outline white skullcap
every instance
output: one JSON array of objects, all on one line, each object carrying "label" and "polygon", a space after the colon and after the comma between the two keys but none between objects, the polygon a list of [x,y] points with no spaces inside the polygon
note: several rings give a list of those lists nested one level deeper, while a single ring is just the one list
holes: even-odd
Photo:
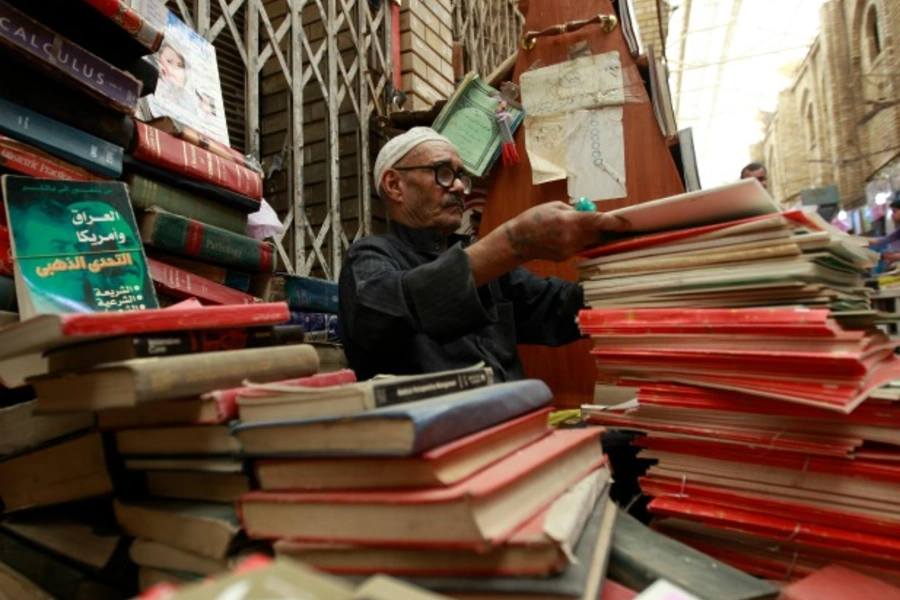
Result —
[{"label": "white skullcap", "polygon": [[426,142],[439,141],[452,145],[449,139],[428,127],[414,127],[407,132],[391,139],[380,151],[375,161],[373,177],[376,189],[380,189],[383,177],[386,171],[392,167],[414,148]]}]

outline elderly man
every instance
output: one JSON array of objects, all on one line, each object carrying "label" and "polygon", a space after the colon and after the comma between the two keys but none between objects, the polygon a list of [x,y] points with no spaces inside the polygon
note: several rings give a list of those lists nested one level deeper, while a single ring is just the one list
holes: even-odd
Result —
[{"label": "elderly man", "polygon": [[465,195],[471,191],[471,179],[462,166],[460,156],[450,141],[429,128],[418,127],[391,140],[381,151],[375,163],[374,179],[390,217],[388,234],[361,239],[351,246],[342,269],[339,285],[341,335],[348,361],[361,380],[379,373],[411,374],[465,367],[481,361],[492,367],[499,382],[525,377],[516,349],[516,343],[562,345],[580,337],[575,318],[583,304],[583,295],[579,285],[554,278],[542,279],[519,265],[533,259],[563,260],[589,245],[599,242],[600,232],[627,229],[627,223],[608,214],[576,211],[564,202],[550,202],[529,209],[472,244],[453,235],[461,223]]}]

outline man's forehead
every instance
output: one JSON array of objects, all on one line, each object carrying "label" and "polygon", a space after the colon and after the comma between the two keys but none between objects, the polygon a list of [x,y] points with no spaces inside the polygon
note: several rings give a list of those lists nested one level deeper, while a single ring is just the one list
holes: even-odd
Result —
[{"label": "man's forehead", "polygon": [[456,162],[461,162],[459,154],[453,145],[439,140],[432,140],[421,144],[415,149],[418,155],[434,161],[441,160],[452,160]]}]

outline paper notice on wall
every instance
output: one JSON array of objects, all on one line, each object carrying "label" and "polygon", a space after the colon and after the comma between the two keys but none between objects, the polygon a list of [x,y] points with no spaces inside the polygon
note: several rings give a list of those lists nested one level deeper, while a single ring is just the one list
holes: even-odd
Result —
[{"label": "paper notice on wall", "polygon": [[585,197],[595,201],[627,196],[625,181],[624,136],[622,122],[622,106],[625,101],[624,79],[619,55],[616,51],[581,58],[523,73],[520,79],[522,100],[525,111],[526,149],[532,169],[532,181],[535,185],[568,178],[568,193],[571,199]]},{"label": "paper notice on wall", "polygon": [[625,97],[621,61],[618,52],[613,51],[601,54],[589,56],[525,72],[520,77],[522,103],[528,115],[539,116],[601,106],[620,105],[624,103]]},{"label": "paper notice on wall", "polygon": [[621,106],[576,111],[568,114],[565,141],[565,162],[568,175],[568,194],[570,198],[588,198],[592,200],[601,200],[626,197],[623,116],[623,110]]},{"label": "paper notice on wall", "polygon": [[531,166],[534,184],[541,184],[566,178],[568,173],[566,166],[566,148],[567,116],[564,112],[550,115],[533,117],[527,114],[524,121],[524,126],[526,137],[526,148]]}]

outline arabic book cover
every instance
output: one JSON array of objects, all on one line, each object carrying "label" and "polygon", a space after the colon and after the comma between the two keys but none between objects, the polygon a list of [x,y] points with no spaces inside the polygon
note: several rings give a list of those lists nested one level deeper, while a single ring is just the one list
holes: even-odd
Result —
[{"label": "arabic book cover", "polygon": [[49,314],[147,309],[158,307],[138,229],[125,184],[118,182],[87,182],[44,180],[13,176],[2,176],[4,202],[10,230],[14,270],[20,313],[23,319],[39,314]]}]

